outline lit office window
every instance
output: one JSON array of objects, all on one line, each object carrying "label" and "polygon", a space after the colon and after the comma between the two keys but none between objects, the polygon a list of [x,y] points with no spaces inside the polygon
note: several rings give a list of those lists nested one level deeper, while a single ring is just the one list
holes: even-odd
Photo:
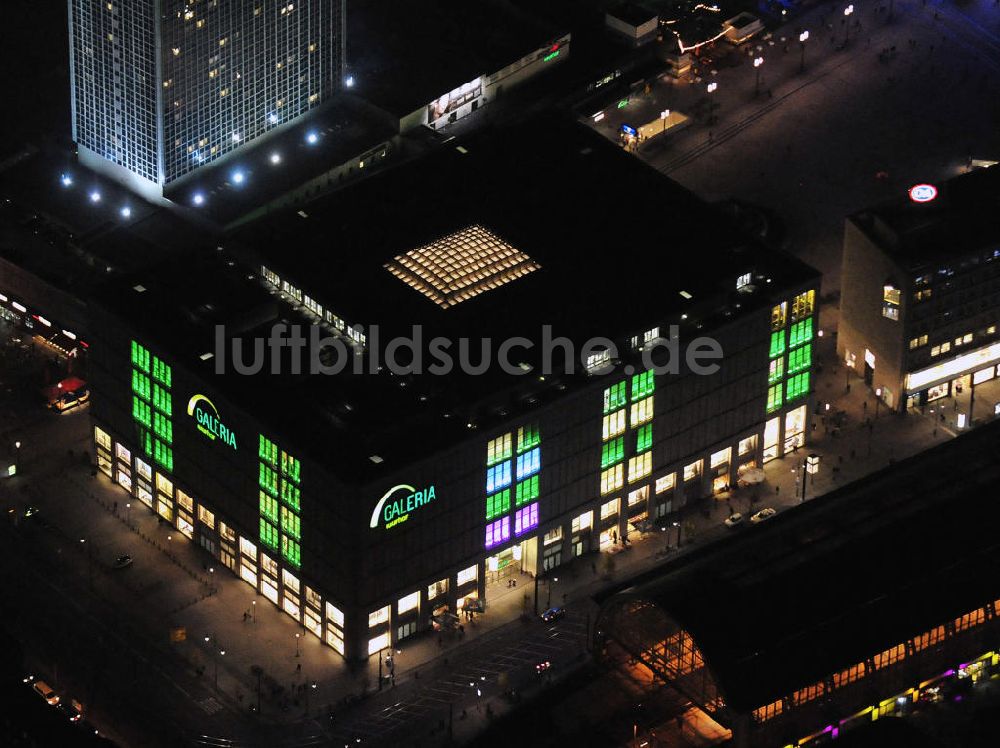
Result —
[{"label": "lit office window", "polygon": [[517,434],[517,451],[519,454],[535,447],[540,444],[540,435],[537,423],[520,427]]},{"label": "lit office window", "polygon": [[420,595],[419,591],[416,591],[399,599],[397,603],[397,614],[401,615],[405,613],[418,608],[420,603]]},{"label": "lit office window", "polygon": [[624,381],[614,385],[609,388],[604,390],[604,413],[607,414],[614,410],[621,408],[626,404],[626,382]]},{"label": "lit office window", "polygon": [[391,642],[390,635],[388,632],[382,634],[369,640],[368,653],[370,656],[384,649],[388,648]]},{"label": "lit office window", "polygon": [[804,343],[811,341],[813,337],[813,318],[808,318],[792,325],[790,332],[789,347],[793,348]]},{"label": "lit office window", "polygon": [[502,460],[509,459],[511,454],[511,443],[510,434],[504,434],[492,440],[486,446],[486,465],[494,465]]},{"label": "lit office window", "polygon": [[810,373],[807,371],[789,378],[787,383],[786,398],[788,402],[808,394],[810,383]]},{"label": "lit office window", "polygon": [[787,302],[782,302],[782,303],[773,307],[771,314],[771,329],[774,331],[782,329],[786,325],[787,311]]},{"label": "lit office window", "polygon": [[732,451],[731,446],[712,454],[710,458],[710,467],[714,469],[731,461],[731,453]]},{"label": "lit office window", "polygon": [[772,384],[781,380],[784,375],[784,356],[779,357],[771,360],[769,364],[768,384]]},{"label": "lit office window", "polygon": [[507,461],[489,468],[487,472],[486,489],[487,493],[492,493],[510,485],[511,481],[511,462]]},{"label": "lit office window", "polygon": [[645,424],[638,429],[636,433],[636,453],[644,452],[652,447],[652,424]]},{"label": "lit office window", "polygon": [[592,527],[593,511],[588,511],[573,519],[571,527],[573,533],[577,533],[581,531]]},{"label": "lit office window", "polygon": [[887,318],[895,321],[899,321],[899,315],[901,299],[901,290],[887,283],[883,288],[883,296],[882,315]]},{"label": "lit office window", "polygon": [[654,371],[646,371],[633,376],[631,380],[631,391],[630,396],[633,403],[651,394],[655,388]]},{"label": "lit office window", "polygon": [[202,505],[198,506],[198,518],[201,523],[212,529],[215,529],[215,514]]},{"label": "lit office window", "polygon": [[619,436],[611,441],[605,442],[602,446],[602,458],[601,465],[602,469],[621,461],[624,457],[624,436]]},{"label": "lit office window", "polygon": [[622,434],[625,430],[626,426],[626,411],[623,409],[604,416],[602,426],[604,441]]},{"label": "lit office window", "polygon": [[515,491],[515,505],[520,506],[527,502],[538,498],[539,494],[539,475],[534,475],[523,482],[519,482],[516,486]]},{"label": "lit office window", "polygon": [[457,586],[461,587],[467,583],[476,580],[478,577],[478,567],[476,564],[458,572],[456,580]]},{"label": "lit office window", "polygon": [[655,484],[655,493],[659,494],[674,489],[675,483],[676,473],[671,473],[656,479]]},{"label": "lit office window", "polygon": [[619,512],[620,506],[620,498],[616,498],[601,505],[600,510],[600,519],[605,520],[614,516]]},{"label": "lit office window", "polygon": [[621,488],[624,482],[624,472],[622,463],[601,472],[601,494],[604,495]]},{"label": "lit office window", "polygon": [[785,338],[786,334],[784,330],[779,330],[771,333],[769,355],[772,359],[781,355],[785,352],[785,347],[786,343]]},{"label": "lit office window", "polygon": [[536,473],[540,470],[540,448],[536,447],[525,453],[517,456],[517,469],[516,471],[517,479],[520,480]]},{"label": "lit office window", "polygon": [[641,479],[649,475],[652,469],[651,451],[631,458],[630,457],[628,465],[628,479],[630,483]]},{"label": "lit office window", "polygon": [[301,539],[300,517],[283,505],[280,510],[281,518],[281,529],[291,537],[297,539]]},{"label": "lit office window", "polygon": [[537,527],[539,523],[538,514],[538,503],[536,502],[518,510],[515,515],[515,535],[520,535],[528,531]]},{"label": "lit office window", "polygon": [[504,517],[487,525],[485,535],[485,547],[489,549],[510,539],[510,517]]},{"label": "lit office window", "polygon": [[789,354],[789,360],[788,373],[793,374],[809,368],[812,362],[812,344],[809,343],[800,347],[793,349]]},{"label": "lit office window", "polygon": [[373,628],[381,624],[389,622],[390,612],[390,608],[388,605],[370,613],[368,621],[369,624],[369,628]]},{"label": "lit office window", "polygon": [[260,539],[263,544],[272,549],[277,549],[279,541],[279,534],[277,528],[261,516],[259,520],[260,530]]},{"label": "lit office window", "polygon": [[268,439],[263,435],[259,435],[259,451],[258,456],[261,461],[266,463],[271,466],[276,468],[278,461],[278,454],[277,445]]},{"label": "lit office window", "polygon": [[649,396],[642,400],[631,405],[630,424],[634,427],[649,421],[653,418],[654,411],[653,406],[653,397]]},{"label": "lit office window", "polygon": [[511,499],[510,496],[510,489],[508,488],[496,494],[487,497],[486,502],[486,520],[489,521],[509,511]]},{"label": "lit office window", "polygon": [[283,534],[281,537],[282,555],[290,564],[296,568],[301,567],[301,553],[299,543],[293,539]]},{"label": "lit office window", "polygon": [[782,394],[783,386],[779,383],[768,388],[767,404],[766,409],[768,413],[770,413],[781,408],[783,403],[783,399]]},{"label": "lit office window", "polygon": [[792,304],[792,321],[796,321],[813,314],[815,306],[815,290],[810,290],[794,297]]},{"label": "lit office window", "polygon": [[693,480],[699,477],[702,472],[703,460],[698,460],[684,467],[684,480],[687,481]]}]

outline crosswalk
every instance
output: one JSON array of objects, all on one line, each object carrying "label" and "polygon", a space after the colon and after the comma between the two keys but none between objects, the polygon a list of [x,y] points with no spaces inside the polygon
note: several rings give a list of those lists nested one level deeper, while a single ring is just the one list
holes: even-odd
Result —
[{"label": "crosswalk", "polygon": [[556,626],[533,631],[531,635],[504,643],[491,650],[488,646],[476,647],[469,652],[469,657],[449,671],[410,690],[405,698],[386,706],[361,710],[338,725],[331,736],[334,740],[355,741],[360,738],[367,744],[383,742],[409,726],[423,725],[446,717],[450,707],[459,710],[475,702],[481,692],[482,696],[496,695],[499,675],[522,669],[529,669],[541,661],[563,662],[578,653],[585,634],[583,624],[568,617]]}]

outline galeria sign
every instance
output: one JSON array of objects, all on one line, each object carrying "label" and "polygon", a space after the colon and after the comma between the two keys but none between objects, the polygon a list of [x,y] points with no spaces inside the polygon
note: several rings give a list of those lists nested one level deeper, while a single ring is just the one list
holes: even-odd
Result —
[{"label": "galeria sign", "polygon": [[195,394],[189,401],[187,408],[187,414],[196,420],[198,430],[213,441],[218,439],[236,451],[237,446],[235,433],[221,422],[217,409],[209,398],[200,394]]},{"label": "galeria sign", "polygon": [[399,484],[389,489],[380,499],[373,511],[370,522],[370,528],[377,528],[380,522],[388,529],[408,520],[411,512],[437,499],[434,485],[419,490],[408,484]]}]

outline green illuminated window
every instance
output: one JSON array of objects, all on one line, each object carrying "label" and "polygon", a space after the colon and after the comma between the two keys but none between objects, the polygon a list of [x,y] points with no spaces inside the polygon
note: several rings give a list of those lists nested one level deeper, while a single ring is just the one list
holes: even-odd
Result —
[{"label": "green illuminated window", "polygon": [[171,367],[158,358],[154,356],[152,360],[152,377],[166,387],[170,389],[172,381],[172,371]]},{"label": "green illuminated window", "polygon": [[263,435],[259,435],[259,450],[258,455],[261,460],[267,463],[276,468],[278,459],[277,454],[277,446]]},{"label": "green illuminated window", "polygon": [[152,450],[154,460],[165,469],[168,471],[173,471],[173,454],[172,449],[159,440],[154,438],[152,442],[153,449]]},{"label": "green illuminated window", "polygon": [[260,514],[274,523],[278,523],[279,511],[279,507],[277,499],[263,491],[259,491]]},{"label": "green illuminated window", "polygon": [[260,535],[260,540],[267,546],[273,549],[278,549],[279,534],[277,528],[262,516],[259,521]]},{"label": "green illuminated window", "polygon": [[768,388],[767,407],[767,412],[770,413],[780,408],[783,404],[782,393],[783,385],[779,383]]},{"label": "green illuminated window", "polygon": [[539,475],[534,475],[528,479],[517,484],[515,488],[515,505],[519,507],[523,504],[538,498],[539,494]]},{"label": "green illuminated window", "polygon": [[148,430],[140,428],[139,431],[139,441],[140,447],[146,455],[152,455],[152,438],[151,434]]},{"label": "green illuminated window", "polygon": [[622,460],[624,456],[624,436],[619,436],[611,441],[607,442],[602,445],[602,469],[603,469]]},{"label": "green illuminated window", "polygon": [[631,400],[634,402],[647,396],[653,392],[655,388],[654,373],[651,371],[646,371],[632,377],[631,384]]},{"label": "green illuminated window", "polygon": [[281,551],[284,558],[295,567],[299,568],[301,564],[300,555],[300,548],[299,543],[285,535],[281,535]]},{"label": "green illuminated window", "polygon": [[789,354],[789,360],[788,373],[792,374],[811,367],[812,355],[812,345],[809,343],[793,350]]},{"label": "green illuminated window", "polygon": [[779,330],[771,333],[770,344],[770,349],[769,356],[772,358],[782,355],[785,351],[785,330]]},{"label": "green illuminated window", "polygon": [[509,511],[510,509],[510,489],[506,489],[498,493],[487,497],[486,504],[486,519],[491,520]]},{"label": "green illuminated window", "polygon": [[627,382],[623,381],[609,388],[604,390],[604,414],[607,414],[619,408],[623,407],[626,403],[626,386]]},{"label": "green illuminated window", "polygon": [[148,377],[138,371],[134,370],[132,372],[132,388],[134,393],[147,400],[150,400],[150,381]]},{"label": "green illuminated window", "polygon": [[147,349],[136,341],[131,341],[131,361],[134,366],[140,369],[144,372],[149,373],[150,369],[150,355]]},{"label": "green illuminated window", "polygon": [[789,346],[793,348],[799,345],[812,340],[813,336],[813,318],[811,317],[791,325]]},{"label": "green illuminated window", "polygon": [[281,525],[282,531],[286,533],[291,537],[298,539],[301,537],[300,526],[300,518],[286,507],[281,507]]},{"label": "green illuminated window", "polygon": [[149,404],[145,401],[136,396],[133,396],[133,418],[140,423],[147,427],[151,427],[151,409]]},{"label": "green illuminated window", "polygon": [[170,420],[164,417],[161,413],[154,411],[152,415],[152,428],[155,435],[168,445],[173,443],[172,434],[172,424]]},{"label": "green illuminated window", "polygon": [[281,486],[281,498],[283,502],[296,511],[300,511],[300,489],[296,486],[286,481],[282,481]]},{"label": "green illuminated window", "polygon": [[296,483],[300,482],[301,465],[298,459],[283,451],[281,453],[281,468],[283,476],[290,479]]},{"label": "green illuminated window", "polygon": [[645,424],[638,429],[636,436],[636,453],[641,453],[651,448],[652,442],[652,424]]},{"label": "green illuminated window", "polygon": [[519,454],[540,444],[540,438],[539,429],[537,424],[529,424],[519,428],[517,434],[517,452]]},{"label": "green illuminated window", "polygon": [[807,371],[789,378],[787,382],[786,401],[792,401],[809,393],[810,373]]},{"label": "green illuminated window", "polygon": [[784,375],[784,356],[771,360],[769,366],[768,383],[773,384],[781,380]]},{"label": "green illuminated window", "polygon": [[165,389],[154,383],[152,386],[152,401],[153,405],[168,417],[172,416],[172,400],[171,396]]},{"label": "green illuminated window", "polygon": [[266,465],[261,463],[259,466],[259,486],[274,496],[278,496],[278,481],[277,474],[273,469]]}]

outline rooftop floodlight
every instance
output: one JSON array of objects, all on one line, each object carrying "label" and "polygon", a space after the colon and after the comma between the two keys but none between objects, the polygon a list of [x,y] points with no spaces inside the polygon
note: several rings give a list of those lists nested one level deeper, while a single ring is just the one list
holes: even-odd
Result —
[{"label": "rooftop floodlight", "polygon": [[234,184],[238,185],[242,184],[245,180],[245,173],[241,170],[237,170],[232,173],[231,177]]},{"label": "rooftop floodlight", "polygon": [[348,88],[352,88],[355,84],[355,79],[353,75],[348,75],[345,80],[345,86]]},{"label": "rooftop floodlight", "polygon": [[319,139],[319,134],[315,131],[309,131],[306,136],[306,140],[311,146],[317,143]]},{"label": "rooftop floodlight", "polygon": [[277,152],[272,152],[269,158],[271,164],[276,165],[280,164],[281,160],[281,155]]},{"label": "rooftop floodlight", "polygon": [[126,219],[131,217],[131,208],[127,205],[120,208],[120,213],[121,217]]},{"label": "rooftop floodlight", "polygon": [[60,178],[61,184],[65,187],[70,187],[73,183],[72,176],[66,173],[63,173]]},{"label": "rooftop floodlight", "polygon": [[89,198],[92,203],[96,203],[100,202],[101,198],[101,192],[95,190],[90,193]]},{"label": "rooftop floodlight", "polygon": [[204,204],[205,198],[204,194],[200,192],[196,192],[192,197],[192,203],[196,206],[200,206]]}]

